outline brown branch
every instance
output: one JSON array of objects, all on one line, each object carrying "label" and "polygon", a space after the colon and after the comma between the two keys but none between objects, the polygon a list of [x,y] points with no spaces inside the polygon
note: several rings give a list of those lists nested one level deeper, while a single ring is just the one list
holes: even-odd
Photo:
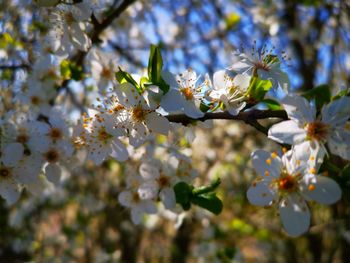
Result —
[{"label": "brown branch", "polygon": [[288,119],[286,112],[283,110],[260,110],[254,109],[243,112],[240,112],[238,115],[234,116],[227,112],[222,112],[206,113],[202,118],[194,119],[183,114],[169,115],[165,117],[171,122],[181,123],[185,125],[189,124],[195,121],[203,121],[215,119],[234,120],[240,120],[250,124],[260,119],[274,118],[278,118],[286,120]]}]

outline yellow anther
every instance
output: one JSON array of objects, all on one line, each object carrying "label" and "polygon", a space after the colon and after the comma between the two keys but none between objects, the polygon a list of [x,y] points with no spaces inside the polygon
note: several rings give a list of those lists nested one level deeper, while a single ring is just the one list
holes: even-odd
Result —
[{"label": "yellow anther", "polygon": [[316,170],[313,166],[312,168],[310,168],[309,172],[312,174],[316,174],[317,171]]},{"label": "yellow anther", "polygon": [[277,157],[279,155],[275,152],[274,152],[270,154],[272,155],[271,156],[273,159]]},{"label": "yellow anther", "polygon": [[265,171],[264,174],[265,176],[269,176],[270,175],[269,171]]},{"label": "yellow anther", "polygon": [[308,187],[309,192],[310,191],[314,191],[316,187],[315,186],[314,184],[310,184]]},{"label": "yellow anther", "polygon": [[266,158],[266,163],[269,165],[271,165],[272,161],[269,157],[267,160]]},{"label": "yellow anther", "polygon": [[299,166],[301,163],[301,161],[300,160],[296,160],[296,164]]},{"label": "yellow anther", "polygon": [[312,154],[309,159],[312,161],[316,159],[315,158]]},{"label": "yellow anther", "polygon": [[289,150],[285,147],[283,147],[282,150],[283,153],[285,153]]}]

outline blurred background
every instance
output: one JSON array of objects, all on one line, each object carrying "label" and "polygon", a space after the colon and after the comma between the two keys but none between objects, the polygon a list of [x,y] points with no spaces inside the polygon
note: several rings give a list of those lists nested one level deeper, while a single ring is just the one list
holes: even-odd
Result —
[{"label": "blurred background", "polygon": [[[147,217],[142,225],[134,227],[129,218],[129,211],[118,204],[117,197],[124,184],[128,164],[107,161],[100,168],[88,162],[74,169],[59,188],[48,188],[35,197],[25,193],[19,202],[8,208],[0,198],[0,262],[241,262],[350,262],[350,208],[346,198],[331,208],[312,203],[312,226],[308,234],[298,238],[290,238],[283,232],[276,209],[260,209],[249,204],[246,197],[246,191],[255,176],[250,160],[250,153],[255,149],[277,150],[278,145],[266,140],[265,136],[245,124],[231,121],[215,121],[213,129],[196,128],[196,140],[189,144],[184,137],[177,138],[179,145],[192,155],[193,165],[201,174],[195,183],[201,185],[218,176],[223,180],[218,192],[224,203],[224,211],[216,217],[196,207],[177,218],[164,212],[157,216]],[[202,75],[230,66],[232,52],[236,50],[259,50],[265,46],[281,56],[286,54],[281,67],[290,75],[291,89],[297,91],[310,89],[326,82],[332,87],[334,95],[350,85],[350,1],[305,0],[263,1],[170,0],[106,1],[107,11],[125,2],[129,5],[94,41],[94,46],[115,56],[117,63],[130,72],[143,72],[147,66],[150,44],[159,44],[162,48],[164,67],[174,73],[179,73],[190,67]],[[46,33],[47,27],[41,8],[31,1],[0,0],[0,84],[3,100],[30,68],[38,48],[40,36]],[[84,70],[84,55],[79,62]],[[73,111],[75,105],[66,103]],[[76,94],[80,98],[89,94]]]}]

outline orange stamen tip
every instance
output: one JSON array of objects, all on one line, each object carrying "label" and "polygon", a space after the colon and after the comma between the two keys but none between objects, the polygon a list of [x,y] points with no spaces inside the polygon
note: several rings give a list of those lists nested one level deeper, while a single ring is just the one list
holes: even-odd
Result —
[{"label": "orange stamen tip", "polygon": [[312,168],[310,168],[309,172],[312,174],[316,174],[316,170],[313,166]]},{"label": "orange stamen tip", "polygon": [[272,158],[276,158],[278,156],[276,152],[272,152],[274,153],[271,153],[271,156]]},{"label": "orange stamen tip", "polygon": [[266,159],[266,163],[269,165],[271,165],[272,161],[270,158],[268,159]]},{"label": "orange stamen tip", "polygon": [[314,184],[310,184],[308,187],[309,192],[310,191],[314,191],[316,187],[315,186]]},{"label": "orange stamen tip", "polygon": [[269,176],[270,175],[269,171],[265,171],[264,174],[265,176]]}]

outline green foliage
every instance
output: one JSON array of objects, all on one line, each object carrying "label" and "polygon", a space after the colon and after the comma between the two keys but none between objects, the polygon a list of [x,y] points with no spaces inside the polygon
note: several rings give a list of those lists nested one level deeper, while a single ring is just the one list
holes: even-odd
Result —
[{"label": "green foliage", "polygon": [[199,206],[217,215],[221,213],[223,206],[222,202],[216,195],[213,191],[219,186],[221,182],[219,178],[207,186],[202,186],[198,188],[194,188],[193,186],[188,184],[184,182],[180,182],[175,185],[174,188],[176,198],[176,202],[182,206],[184,210],[189,210],[192,204]]},{"label": "green foliage", "polygon": [[284,108],[276,101],[272,99],[264,99],[260,102],[264,103],[264,105],[266,105],[268,109],[273,110],[280,110]]},{"label": "green foliage", "polygon": [[225,18],[225,22],[227,30],[228,29],[230,29],[234,27],[239,24],[239,23],[241,19],[240,15],[234,12],[230,12],[232,13],[227,14]]},{"label": "green foliage", "polygon": [[84,75],[83,71],[81,66],[75,65],[77,64],[73,62],[68,60],[63,60],[60,65],[60,71],[62,78],[66,80],[71,79],[78,81],[82,79]]},{"label": "green foliage", "polygon": [[342,90],[337,94],[331,98],[333,99],[331,100],[335,100],[345,96],[350,96],[350,86],[349,88]]},{"label": "green foliage", "polygon": [[261,101],[264,97],[267,92],[272,88],[272,84],[270,80],[264,80],[260,79],[257,77],[252,77],[249,88],[248,89],[247,94],[250,99],[256,101]]},{"label": "green foliage", "polygon": [[303,93],[302,96],[309,100],[315,100],[316,105],[317,109],[321,109],[323,105],[329,103],[331,100],[331,90],[329,86],[324,84],[316,87]]},{"label": "green foliage", "polygon": [[159,46],[153,45],[151,45],[148,66],[148,78],[150,82],[151,83],[158,86],[164,93],[167,93],[170,87],[169,86],[164,80],[161,76],[162,69],[163,67],[163,63],[161,53]]},{"label": "green foliage", "polygon": [[140,94],[144,91],[143,90],[141,87],[134,79],[130,74],[124,71],[119,67],[119,71],[115,73],[116,75],[117,81],[122,84],[123,83],[129,83],[133,85]]}]

